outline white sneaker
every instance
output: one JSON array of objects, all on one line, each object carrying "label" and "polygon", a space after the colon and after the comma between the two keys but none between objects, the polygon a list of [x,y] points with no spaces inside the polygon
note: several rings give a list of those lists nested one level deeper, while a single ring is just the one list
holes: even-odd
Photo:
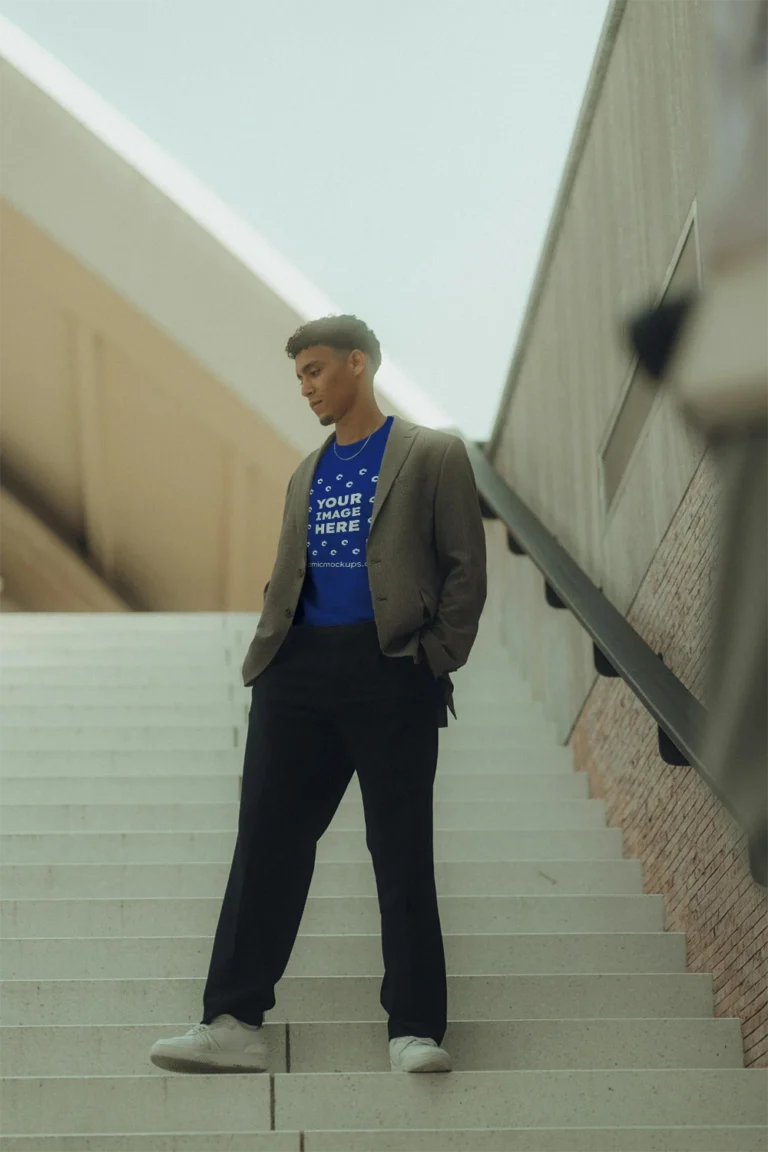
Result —
[{"label": "white sneaker", "polygon": [[151,1050],[150,1057],[153,1064],[165,1070],[177,1072],[201,1073],[231,1072],[235,1073],[267,1071],[268,1066],[268,1056],[262,1028],[253,1029],[243,1024],[234,1017],[226,1014],[215,1018],[210,1025],[198,1024],[189,1030],[185,1035],[156,1042]]},{"label": "white sneaker", "polygon": [[392,1071],[415,1073],[438,1072],[449,1072],[453,1069],[451,1056],[432,1039],[408,1036],[394,1038],[390,1042],[390,1066]]}]

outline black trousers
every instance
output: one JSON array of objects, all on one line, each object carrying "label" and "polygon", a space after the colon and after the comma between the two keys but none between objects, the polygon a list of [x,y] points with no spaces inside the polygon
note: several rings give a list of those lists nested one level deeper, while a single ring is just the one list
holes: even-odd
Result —
[{"label": "black trousers", "polygon": [[358,773],[364,808],[367,844],[372,858],[380,908],[384,970],[380,1002],[387,1013],[389,1038],[404,1035],[428,1036],[441,1043],[446,1027],[446,971],[434,876],[433,847],[433,791],[438,749],[438,692],[428,664],[381,654],[374,623],[326,628],[294,626],[270,667],[253,684],[236,847],[218,924],[204,996],[204,1024],[225,1012],[248,1024],[261,1024],[264,1012],[275,1006],[275,986],[285,971],[298,932],[314,868],[317,843],[330,824],[354,772]]}]

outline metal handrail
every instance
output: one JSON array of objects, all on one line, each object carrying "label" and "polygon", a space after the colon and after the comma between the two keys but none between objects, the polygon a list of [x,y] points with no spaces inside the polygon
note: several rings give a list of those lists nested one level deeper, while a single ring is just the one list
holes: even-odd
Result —
[{"label": "metal handrail", "polygon": [[[739,816],[705,763],[703,748],[707,713],[703,707],[580,567],[572,557],[500,475],[481,447],[471,441],[466,446],[474,472],[479,493],[486,508],[506,526],[511,550],[528,556],[544,576],[547,599],[552,606],[568,608],[593,640],[597,670],[606,675],[616,675],[624,680],[658,724],[660,751],[669,764],[691,765],[739,824]],[[761,865],[754,845],[750,845],[750,865],[753,877],[765,887],[765,862]]]}]

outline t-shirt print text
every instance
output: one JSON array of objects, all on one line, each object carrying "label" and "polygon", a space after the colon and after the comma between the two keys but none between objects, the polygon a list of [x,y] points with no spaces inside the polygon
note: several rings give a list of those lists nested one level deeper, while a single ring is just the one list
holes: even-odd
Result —
[{"label": "t-shirt print text", "polygon": [[318,476],[310,493],[310,533],[309,562],[314,567],[362,568],[366,565],[365,548],[367,534],[366,529],[371,523],[377,475],[370,475],[368,469],[362,467],[352,479],[345,479],[345,474]]}]

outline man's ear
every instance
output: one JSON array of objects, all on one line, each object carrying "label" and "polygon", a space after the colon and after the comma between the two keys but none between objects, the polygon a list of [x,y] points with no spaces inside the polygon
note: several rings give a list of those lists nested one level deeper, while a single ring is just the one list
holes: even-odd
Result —
[{"label": "man's ear", "polygon": [[350,353],[349,362],[351,368],[356,376],[360,376],[364,374],[366,365],[366,357],[362,351],[355,349]]}]

